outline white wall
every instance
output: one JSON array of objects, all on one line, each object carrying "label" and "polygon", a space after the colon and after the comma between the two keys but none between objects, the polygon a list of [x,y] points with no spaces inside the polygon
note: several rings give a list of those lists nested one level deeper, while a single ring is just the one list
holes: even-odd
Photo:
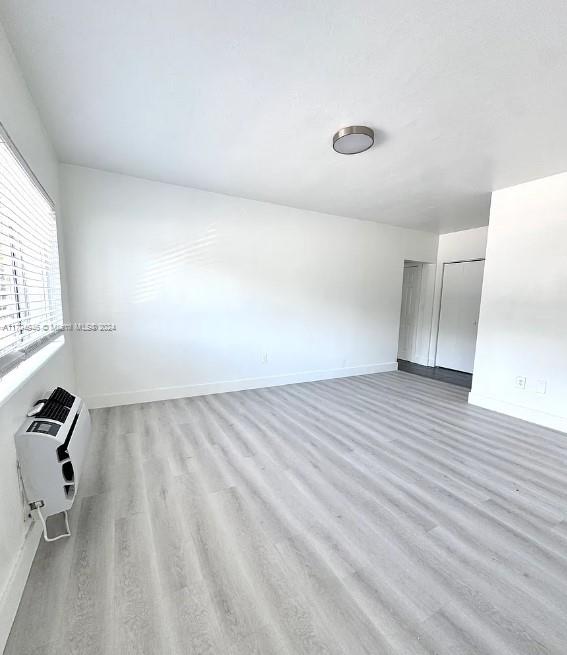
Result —
[{"label": "white wall", "polygon": [[117,323],[117,331],[96,337],[91,334],[74,334],[74,347],[80,390],[94,407],[390,369],[396,365],[403,259],[435,260],[437,243],[435,235],[320,214],[66,165],[61,170],[72,313],[75,321]]},{"label": "white wall", "polygon": [[488,226],[476,228],[443,234],[439,236],[438,258],[437,259],[439,263],[462,261],[483,258],[485,257],[488,231]]},{"label": "white wall", "polygon": [[[13,436],[33,402],[57,385],[74,388],[74,378],[69,343],[52,357],[53,358],[14,395],[6,402],[0,404],[0,652],[7,636],[37,543],[39,533],[35,529],[30,535],[18,486],[15,450]],[[52,198],[57,202],[58,191],[57,187],[58,171],[57,162],[21,75],[3,30],[0,25],[0,120],[23,155]],[[63,270],[62,281],[65,288],[65,278]]]},{"label": "white wall", "polygon": [[[493,193],[473,384],[469,402],[567,432],[567,173],[516,186]],[[524,391],[515,387],[516,376],[526,376],[527,386]],[[538,381],[547,381],[546,394],[538,393]]]},{"label": "white wall", "polygon": [[439,236],[439,241],[437,259],[437,267],[435,277],[435,288],[433,300],[431,339],[429,351],[429,365],[434,366],[435,362],[441,300],[443,269],[445,263],[485,258],[488,231],[488,227],[482,227],[443,234]]}]

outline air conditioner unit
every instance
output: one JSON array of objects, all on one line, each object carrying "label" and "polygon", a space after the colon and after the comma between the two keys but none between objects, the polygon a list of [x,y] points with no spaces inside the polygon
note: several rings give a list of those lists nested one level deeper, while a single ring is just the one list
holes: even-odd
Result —
[{"label": "air conditioner unit", "polygon": [[[90,417],[87,407],[81,399],[58,387],[51,394],[49,398],[38,401],[15,436],[15,441],[19,465],[25,493],[32,515],[37,515],[43,526],[44,537],[46,541],[53,541],[70,535],[67,511],[72,507],[80,482],[87,447],[90,436]],[[64,512],[66,532],[55,537],[48,537],[47,517]]]}]

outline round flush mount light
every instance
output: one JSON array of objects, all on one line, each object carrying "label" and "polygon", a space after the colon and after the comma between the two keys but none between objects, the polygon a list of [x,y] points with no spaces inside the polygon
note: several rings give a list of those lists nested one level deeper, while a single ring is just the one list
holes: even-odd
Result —
[{"label": "round flush mount light", "polygon": [[348,155],[357,154],[368,150],[374,143],[374,132],[371,128],[364,126],[350,126],[340,129],[333,137],[333,149],[338,153]]}]

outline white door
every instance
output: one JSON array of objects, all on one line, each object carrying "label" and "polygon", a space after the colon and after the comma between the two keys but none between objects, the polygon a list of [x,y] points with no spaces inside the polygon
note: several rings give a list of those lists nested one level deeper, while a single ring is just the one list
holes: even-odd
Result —
[{"label": "white door", "polygon": [[473,371],[484,267],[484,261],[473,261],[469,262],[444,264],[441,306],[436,361],[436,366],[472,373]]},{"label": "white door", "polygon": [[411,361],[414,354],[417,320],[419,297],[420,270],[418,266],[404,266],[402,293],[402,300],[400,320],[398,358]]}]

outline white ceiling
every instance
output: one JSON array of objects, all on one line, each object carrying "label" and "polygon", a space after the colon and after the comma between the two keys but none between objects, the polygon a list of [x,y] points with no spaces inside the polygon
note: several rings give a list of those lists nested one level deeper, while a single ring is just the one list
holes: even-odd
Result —
[{"label": "white ceiling", "polygon": [[[490,190],[567,170],[567,2],[561,0],[62,0],[0,0],[0,15],[61,161],[282,204],[409,227],[444,232],[487,224]],[[348,124],[366,124],[379,131],[379,144],[368,152],[352,157],[335,154],[330,145],[334,131]]]}]

